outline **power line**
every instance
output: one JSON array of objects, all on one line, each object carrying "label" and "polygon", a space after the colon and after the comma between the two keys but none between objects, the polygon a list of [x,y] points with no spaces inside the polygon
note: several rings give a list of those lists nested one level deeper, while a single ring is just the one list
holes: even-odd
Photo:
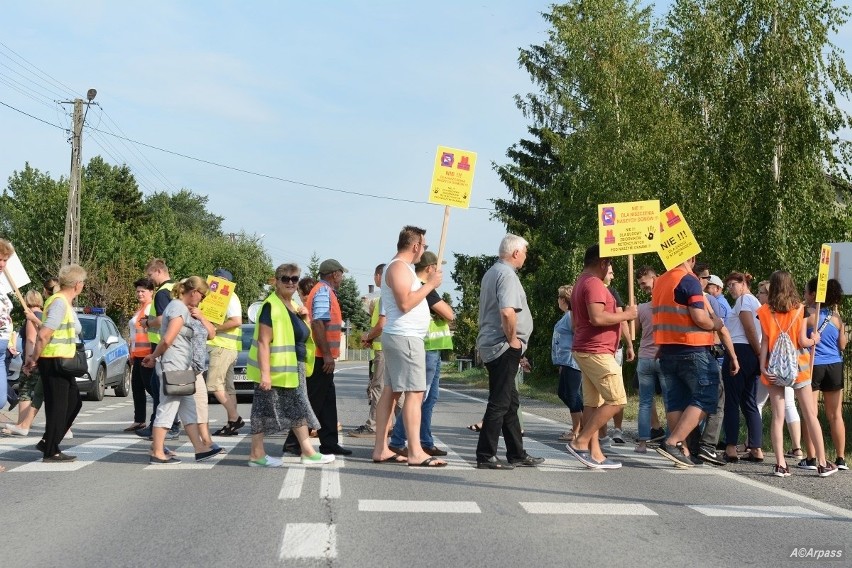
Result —
[{"label": "power line", "polygon": [[[112,133],[101,131],[102,133],[124,139],[130,142],[162,152],[209,165],[258,177],[311,188],[350,195],[416,204],[424,204],[424,202],[416,200],[397,197],[378,195],[330,187],[293,180],[270,174],[267,174],[196,157],[135,140]],[[492,211],[493,209],[484,207],[470,206],[469,209]]]},{"label": "power line", "polygon": [[[397,197],[352,191],[299,181],[228,165],[182,153],[139,141],[94,127],[89,127],[89,130],[124,140],[128,142],[149,148],[168,154],[205,164],[253,176],[295,185],[337,193],[390,201],[410,203],[420,205],[426,203],[422,201]],[[0,101],[0,104],[18,112],[57,128],[61,127],[29,114]],[[492,212],[493,208],[470,206],[469,209]]]},{"label": "power line", "polygon": [[63,127],[40,118],[21,110],[6,103],[0,100],[0,105],[4,106],[19,113],[29,117],[45,124],[52,126],[64,131],[67,130]]},{"label": "power line", "polygon": [[61,98],[70,94],[73,98],[74,89],[62,83],[37,67],[32,63],[12,49],[7,45],[0,40],[0,45],[8,51],[15,55],[19,59],[23,61],[38,72],[37,74],[7,56],[6,57],[36,77],[41,74],[43,81],[45,77],[58,86],[67,92],[60,97]]}]

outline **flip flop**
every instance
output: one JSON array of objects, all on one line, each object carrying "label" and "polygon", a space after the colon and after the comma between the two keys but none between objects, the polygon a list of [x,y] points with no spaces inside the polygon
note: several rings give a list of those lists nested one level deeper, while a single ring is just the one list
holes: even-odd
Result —
[{"label": "flip flop", "polygon": [[467,425],[467,429],[476,432],[480,432],[481,428],[479,424],[475,423],[468,426]]},{"label": "flip flop", "polygon": [[384,459],[379,460],[373,459],[373,463],[382,464],[389,464],[387,463],[396,464],[403,464],[407,463],[407,459],[398,459],[405,457],[398,454],[394,454]]},{"label": "flip flop", "polygon": [[447,462],[434,463],[438,462],[438,458],[434,457],[430,457],[425,460],[419,463],[413,463],[409,462],[407,467],[430,467],[435,468],[447,466]]}]

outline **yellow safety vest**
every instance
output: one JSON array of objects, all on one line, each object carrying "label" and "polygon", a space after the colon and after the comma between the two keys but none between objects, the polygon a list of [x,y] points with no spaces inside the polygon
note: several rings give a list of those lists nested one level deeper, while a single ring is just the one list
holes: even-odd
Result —
[{"label": "yellow safety vest", "polygon": [[[376,326],[380,318],[381,304],[381,297],[375,299],[370,323],[372,328]],[[372,340],[371,349],[371,359],[374,358],[375,351],[382,351],[381,334]]]},{"label": "yellow safety vest", "polygon": [[[171,291],[174,285],[174,282],[168,282],[161,285],[154,294],[154,298],[148,308],[147,315],[151,317],[157,317],[156,311],[155,300],[156,294],[163,289]],[[159,344],[161,339],[160,331],[160,327],[148,327],[148,333],[149,343],[154,344]]]},{"label": "yellow safety vest", "polygon": [[[273,331],[273,336],[270,348],[270,377],[272,386],[278,387],[295,388],[299,385],[298,367],[293,326],[287,309],[279,297],[274,292],[263,302],[270,305]],[[255,382],[261,382],[261,373],[258,361],[258,340],[261,323],[255,326],[254,336],[249,352],[247,367],[247,378]]]},{"label": "yellow safety vest", "polygon": [[217,331],[215,337],[207,342],[207,345],[215,347],[220,347],[235,351],[240,351],[242,347],[242,330],[240,326],[224,331]]},{"label": "yellow safety vest", "polygon": [[40,357],[53,358],[70,358],[74,357],[76,351],[77,335],[74,327],[75,321],[71,304],[62,294],[56,293],[49,298],[45,304],[42,316],[43,324],[47,319],[48,310],[52,303],[58,299],[66,303],[66,311],[62,322],[59,327],[55,330],[49,342],[42,351]]},{"label": "yellow safety vest", "polygon": [[440,323],[435,321],[435,319],[431,319],[429,325],[427,335],[425,339],[425,350],[429,351],[440,350],[448,350],[453,348],[452,335],[449,324],[446,320],[440,320]]}]

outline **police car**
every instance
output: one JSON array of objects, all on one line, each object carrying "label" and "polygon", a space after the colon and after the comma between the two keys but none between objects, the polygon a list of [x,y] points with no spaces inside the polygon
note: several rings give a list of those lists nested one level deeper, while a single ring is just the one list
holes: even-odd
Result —
[{"label": "police car", "polygon": [[76,378],[78,389],[91,400],[103,400],[106,388],[113,388],[116,396],[125,397],[131,392],[131,370],[128,343],[122,337],[116,325],[111,318],[106,315],[104,308],[75,308],[82,327],[81,339],[84,343],[88,364],[88,371],[85,375]]}]

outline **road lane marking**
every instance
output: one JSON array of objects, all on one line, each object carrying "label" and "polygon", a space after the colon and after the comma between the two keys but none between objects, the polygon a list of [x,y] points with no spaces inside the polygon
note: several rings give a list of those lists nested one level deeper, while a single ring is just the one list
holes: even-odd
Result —
[{"label": "road lane marking", "polygon": [[359,500],[358,505],[358,510],[364,512],[389,512],[412,513],[469,513],[478,514],[482,512],[476,502],[470,501],[416,501],[394,500]]},{"label": "road lane marking", "polygon": [[[445,471],[448,470],[469,470],[475,467],[475,464],[469,463],[456,452],[447,444],[443,442],[437,437],[433,437],[434,441],[436,447],[440,446],[444,446],[447,452],[447,456],[438,458],[447,462],[448,465],[440,469]],[[421,468],[425,470],[429,468]]]},{"label": "road lane marking", "polygon": [[284,561],[290,559],[318,558],[329,559],[337,557],[336,535],[336,526],[332,524],[316,523],[288,523],[285,527],[279,553],[279,561]]},{"label": "road lane marking", "polygon": [[321,470],[320,493],[320,498],[337,499],[341,497],[340,468],[344,467],[346,461],[338,456],[333,463],[320,466]]},{"label": "road lane marking", "polygon": [[751,505],[689,505],[688,507],[705,516],[712,517],[782,518],[827,518],[826,515],[798,506],[763,506]]},{"label": "road lane marking", "polygon": [[102,437],[64,450],[68,454],[77,456],[77,460],[72,462],[44,463],[40,459],[10,470],[10,472],[41,472],[74,471],[78,470],[117,452],[142,441],[140,437],[119,436]]},{"label": "road lane marking", "polygon": [[306,466],[300,465],[293,465],[287,468],[287,473],[283,482],[281,490],[278,496],[278,500],[289,499],[297,499],[300,497],[305,476]]},{"label": "road lane marking", "polygon": [[36,436],[29,436],[25,437],[21,436],[10,437],[4,436],[0,438],[0,454],[21,449],[35,449],[35,446],[40,439]]},{"label": "road lane marking", "polygon": [[546,502],[521,502],[520,504],[527,513],[534,514],[563,515],[602,515],[625,516],[659,516],[654,511],[644,505],[633,503],[568,503]]}]

